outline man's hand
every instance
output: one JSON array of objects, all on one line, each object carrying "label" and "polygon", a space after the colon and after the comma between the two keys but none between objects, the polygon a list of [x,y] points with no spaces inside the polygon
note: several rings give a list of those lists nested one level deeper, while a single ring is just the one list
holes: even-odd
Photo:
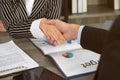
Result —
[{"label": "man's hand", "polygon": [[0,32],[6,32],[6,30],[3,25],[2,21],[0,19]]},{"label": "man's hand", "polygon": [[50,44],[57,45],[61,44],[66,43],[66,40],[65,39],[59,30],[53,25],[46,24],[48,20],[46,19],[42,19],[40,24],[40,28],[43,32],[44,33],[46,38]]},{"label": "man's hand", "polygon": [[57,19],[55,20],[51,20],[47,21],[47,24],[53,25],[57,27],[58,30],[62,33],[66,40],[69,40],[67,41],[77,39],[78,31],[78,30],[80,26],[81,25],[73,24],[69,24],[64,22]]}]

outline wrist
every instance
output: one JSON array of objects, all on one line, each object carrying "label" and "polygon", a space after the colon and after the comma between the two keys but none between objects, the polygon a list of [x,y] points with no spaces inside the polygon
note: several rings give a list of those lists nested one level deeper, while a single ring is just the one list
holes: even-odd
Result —
[{"label": "wrist", "polygon": [[75,24],[71,24],[72,26],[72,31],[73,29],[72,33],[73,31],[72,37],[73,39],[77,39],[78,33],[80,26],[80,25]]}]

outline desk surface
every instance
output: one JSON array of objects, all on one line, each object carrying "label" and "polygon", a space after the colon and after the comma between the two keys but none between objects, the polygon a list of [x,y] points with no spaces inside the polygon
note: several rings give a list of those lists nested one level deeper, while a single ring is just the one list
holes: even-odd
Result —
[{"label": "desk surface", "polygon": [[[10,37],[7,33],[1,33],[0,31],[0,43],[6,42],[12,40],[22,49],[32,58],[41,66],[42,66],[47,69],[57,74],[58,75],[63,77],[63,76],[57,68],[52,62],[51,59],[50,59],[42,54],[38,49],[34,46],[33,45],[29,40],[25,38],[23,39],[14,39]],[[93,80],[93,78],[94,74],[86,76],[85,76],[78,78],[80,79],[74,79],[77,80]],[[1,80],[12,80],[10,78],[12,77],[10,76],[6,79],[2,78],[4,79],[0,79]]]}]

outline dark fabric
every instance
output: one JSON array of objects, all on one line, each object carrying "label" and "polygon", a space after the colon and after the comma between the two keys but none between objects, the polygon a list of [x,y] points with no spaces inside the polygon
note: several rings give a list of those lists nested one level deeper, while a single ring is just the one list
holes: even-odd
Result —
[{"label": "dark fabric", "polygon": [[108,33],[107,38],[106,36],[103,50],[103,55],[102,55],[98,71],[96,77],[96,79],[94,80],[120,80],[120,68],[119,70],[120,66],[120,15],[115,21],[112,26],[111,29]]},{"label": "dark fabric", "polygon": [[37,68],[23,72],[23,73],[14,77],[13,80],[65,80],[65,79],[50,71],[42,67],[39,67]]},{"label": "dark fabric", "polygon": [[30,28],[33,21],[39,19],[43,18],[54,19],[60,18],[61,12],[62,0],[35,0],[31,14],[28,16],[27,14],[25,5],[24,0],[19,0],[19,2],[16,1],[18,0],[0,0],[0,18],[2,21],[7,31],[12,37],[17,38],[29,38],[33,37],[30,31]]},{"label": "dark fabric", "polygon": [[26,71],[25,71],[19,75],[16,76],[12,79],[15,80],[40,80],[41,72],[42,74],[43,68],[41,67],[39,67],[34,69]]},{"label": "dark fabric", "polygon": [[[88,49],[90,49],[97,52],[101,53],[101,57],[97,72],[96,71],[95,79],[93,80],[120,80],[120,68],[119,70],[120,66],[120,17],[119,15],[112,25],[110,31],[109,30],[106,34],[106,31],[95,29],[91,28],[91,29],[87,27],[84,29],[82,37],[82,40],[88,40],[86,41],[82,41],[83,48],[84,47]],[[91,31],[89,32],[86,31]],[[101,37],[102,36],[104,37]]]},{"label": "dark fabric", "polygon": [[103,49],[103,43],[105,38],[108,31],[101,29],[94,28],[87,26],[83,29],[81,37],[81,44],[83,48],[91,50],[98,53],[102,53]]}]

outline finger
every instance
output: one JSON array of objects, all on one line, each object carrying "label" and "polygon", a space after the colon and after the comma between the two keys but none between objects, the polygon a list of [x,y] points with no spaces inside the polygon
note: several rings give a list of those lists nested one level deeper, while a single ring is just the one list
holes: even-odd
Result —
[{"label": "finger", "polygon": [[67,43],[65,42],[67,41],[59,40],[59,41],[59,45]]},{"label": "finger", "polygon": [[55,41],[56,43],[55,39],[54,41],[52,40],[53,41],[49,40],[48,43],[52,45],[56,45]]},{"label": "finger", "polygon": [[[65,40],[63,36],[60,32],[61,31],[56,30],[58,29],[53,26],[49,27],[51,26],[47,26],[46,28],[45,24],[43,28],[42,26],[42,29],[47,39],[48,39],[52,44],[55,39],[59,45],[60,44],[63,42],[59,41],[60,40],[66,41]],[[52,40],[49,40],[50,39]]]},{"label": "finger", "polygon": [[54,43],[54,45],[58,45],[57,42],[58,41],[54,41],[53,45]]},{"label": "finger", "polygon": [[46,35],[46,39],[49,40],[50,40],[50,36]]},{"label": "finger", "polygon": [[50,33],[49,32],[49,36],[55,40],[58,40],[60,38],[58,37],[60,33],[55,29],[52,29]]},{"label": "finger", "polygon": [[52,19],[54,20],[49,20],[45,23],[52,25],[56,25],[57,24],[56,19]]},{"label": "finger", "polygon": [[54,33],[49,33],[45,32],[44,34],[46,39],[50,42],[52,43],[53,41],[57,40],[56,35],[55,37]]},{"label": "finger", "polygon": [[63,44],[67,42],[67,41],[60,32],[55,32],[57,33],[55,39],[56,40],[58,44]]},{"label": "finger", "polygon": [[59,33],[57,35],[58,39],[59,39],[65,42],[66,40],[64,37],[62,33],[57,30],[56,33]]}]

